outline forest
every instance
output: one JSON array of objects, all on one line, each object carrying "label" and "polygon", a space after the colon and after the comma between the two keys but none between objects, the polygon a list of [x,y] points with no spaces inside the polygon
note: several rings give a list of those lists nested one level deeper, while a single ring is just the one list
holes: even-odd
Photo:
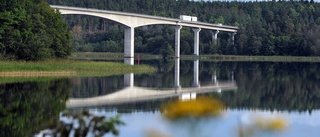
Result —
[{"label": "forest", "polygon": [[[209,30],[201,30],[200,35],[200,54],[241,55],[272,55],[299,56],[320,56],[320,3],[312,1],[294,0],[286,1],[282,0],[278,1],[270,1],[248,2],[227,1],[223,2],[217,1],[201,1],[179,0],[123,0],[119,1],[111,0],[46,0],[49,4],[71,6],[138,13],[142,14],[173,18],[179,18],[179,15],[190,15],[198,17],[198,21],[210,23],[220,23],[225,25],[238,26],[239,29],[235,37],[235,44],[232,44],[231,40],[227,33],[219,33],[217,42],[212,42],[212,35]],[[69,30],[73,37],[73,44],[75,51],[108,52],[123,52],[123,36],[124,38],[123,26],[109,20],[95,17],[80,15],[62,15],[69,25]],[[135,28],[135,52],[168,55],[172,55],[174,50],[174,31],[173,26],[167,25],[153,25]],[[181,54],[191,55],[193,52],[193,33],[192,28],[184,27],[181,31]]]}]

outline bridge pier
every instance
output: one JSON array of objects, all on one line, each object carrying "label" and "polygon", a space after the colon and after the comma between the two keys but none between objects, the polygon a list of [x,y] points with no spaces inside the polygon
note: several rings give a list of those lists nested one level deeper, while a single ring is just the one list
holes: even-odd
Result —
[{"label": "bridge pier", "polygon": [[[124,30],[124,58],[134,58],[134,27],[126,27]],[[132,63],[131,65],[133,65]]]},{"label": "bridge pier", "polygon": [[218,85],[218,83],[216,71],[215,71],[212,77],[212,83],[216,85]]},{"label": "bridge pier", "polygon": [[234,45],[235,38],[234,38],[236,34],[236,32],[232,33],[229,33],[229,36],[231,36],[232,44]]},{"label": "bridge pier", "polygon": [[199,56],[199,33],[201,30],[201,28],[195,28],[191,29],[194,31],[194,54],[195,56]]},{"label": "bridge pier", "polygon": [[134,65],[134,58],[124,58],[124,62],[125,64]]},{"label": "bridge pier", "polygon": [[133,87],[134,85],[134,73],[129,73],[131,74],[125,74],[124,77],[124,86],[127,87]]},{"label": "bridge pier", "polygon": [[217,45],[217,36],[219,32],[219,30],[213,30],[211,31],[212,35],[212,39],[215,45],[216,43]]},{"label": "bridge pier", "polygon": [[175,73],[174,78],[175,80],[174,79],[174,84],[176,91],[181,89],[180,82],[180,60],[181,59],[177,58],[175,60],[175,69],[174,73]]},{"label": "bridge pier", "polygon": [[200,87],[199,76],[199,59],[195,60],[194,61],[194,77],[193,86],[196,87]]},{"label": "bridge pier", "polygon": [[182,27],[183,26],[177,26],[173,27],[175,28],[175,57],[178,58],[180,57],[180,31]]}]

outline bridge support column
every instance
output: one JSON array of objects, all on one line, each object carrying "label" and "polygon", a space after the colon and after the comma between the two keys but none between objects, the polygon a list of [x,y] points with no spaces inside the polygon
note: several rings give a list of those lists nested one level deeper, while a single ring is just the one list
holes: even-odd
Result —
[{"label": "bridge support column", "polygon": [[126,27],[124,30],[124,57],[127,58],[134,58],[134,28],[132,27]]},{"label": "bridge support column", "polygon": [[191,29],[194,31],[194,54],[195,56],[199,56],[199,33],[201,30],[201,28],[195,28]]},{"label": "bridge support column", "polygon": [[232,71],[231,78],[232,82],[234,82],[234,71]]},{"label": "bridge support column", "polygon": [[212,77],[212,83],[216,85],[218,85],[218,83],[216,71],[215,71]]},{"label": "bridge support column", "polygon": [[217,36],[219,32],[219,30],[213,30],[211,31],[212,35],[212,39],[214,44],[218,43],[217,42]]},{"label": "bridge support column", "polygon": [[234,39],[236,32],[232,33],[229,33],[229,36],[231,36],[232,43],[234,46],[235,37]]},{"label": "bridge support column", "polygon": [[194,61],[194,77],[193,86],[196,87],[200,87],[199,78],[199,59],[195,60]]},{"label": "bridge support column", "polygon": [[174,83],[176,84],[174,84],[176,91],[181,89],[180,82],[180,60],[181,59],[177,58],[175,60],[175,71],[174,71],[175,73],[174,77],[175,81]]},{"label": "bridge support column", "polygon": [[124,61],[125,64],[134,65],[134,58],[126,58],[125,56]]},{"label": "bridge support column", "polygon": [[183,26],[175,26],[175,57],[178,58],[180,57],[180,31],[182,27]]},{"label": "bridge support column", "polygon": [[127,87],[133,87],[134,85],[134,73],[129,73],[131,74],[125,74],[124,77],[124,86]]}]

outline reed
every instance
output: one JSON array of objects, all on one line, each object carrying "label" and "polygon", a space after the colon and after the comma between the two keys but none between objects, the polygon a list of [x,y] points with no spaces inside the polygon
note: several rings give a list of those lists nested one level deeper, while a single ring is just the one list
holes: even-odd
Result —
[{"label": "reed", "polygon": [[[70,59],[85,60],[120,60],[118,61],[123,60],[123,53],[118,53],[100,52],[75,52],[69,57]],[[135,53],[135,59],[147,60],[154,59],[160,59],[162,58],[161,55],[150,54],[142,53]]]},{"label": "reed", "polygon": [[87,61],[65,60],[46,60],[44,61],[33,62],[15,61],[0,61],[0,77],[25,76],[101,76],[121,74],[132,73],[140,73],[153,72],[157,69],[144,65],[129,65],[121,63],[111,62],[103,62]]}]

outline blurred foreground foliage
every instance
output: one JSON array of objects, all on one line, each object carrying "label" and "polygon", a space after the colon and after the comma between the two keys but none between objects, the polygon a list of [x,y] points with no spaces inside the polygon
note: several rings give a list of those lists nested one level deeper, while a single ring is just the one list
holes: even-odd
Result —
[{"label": "blurred foreground foliage", "polygon": [[83,111],[82,113],[72,112],[64,112],[61,114],[59,122],[53,124],[49,131],[44,135],[49,135],[65,137],[70,136],[79,137],[92,136],[99,137],[104,135],[108,133],[112,133],[114,135],[119,135],[119,130],[115,127],[120,125],[124,125],[124,122],[121,121],[119,115],[115,117],[110,117],[108,118],[104,116],[97,116],[87,111]]}]

